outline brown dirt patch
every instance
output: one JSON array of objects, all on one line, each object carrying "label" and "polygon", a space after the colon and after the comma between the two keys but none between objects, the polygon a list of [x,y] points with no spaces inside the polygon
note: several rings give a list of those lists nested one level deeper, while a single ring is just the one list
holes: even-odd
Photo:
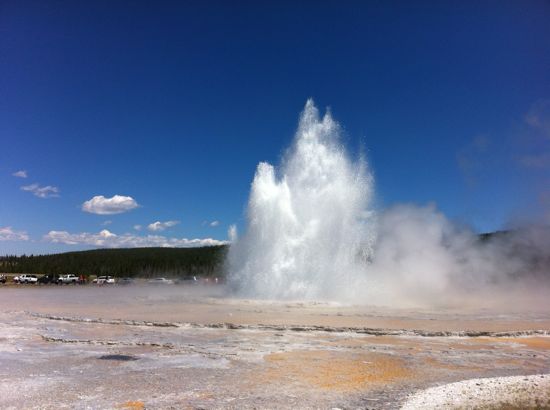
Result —
[{"label": "brown dirt patch", "polygon": [[363,353],[353,354],[341,352],[325,351],[295,351],[269,354],[264,358],[270,365],[264,377],[272,382],[278,381],[285,382],[291,381],[302,382],[318,388],[347,392],[366,389],[408,378],[412,376],[412,372],[406,367],[403,360],[388,355],[373,353]]}]

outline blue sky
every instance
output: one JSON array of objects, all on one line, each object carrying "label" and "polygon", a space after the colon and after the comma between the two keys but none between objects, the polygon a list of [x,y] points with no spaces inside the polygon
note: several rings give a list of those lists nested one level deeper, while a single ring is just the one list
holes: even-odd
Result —
[{"label": "blue sky", "polygon": [[[542,1],[518,2],[136,2],[34,2],[6,0],[0,6],[0,253],[47,253],[96,247],[102,230],[126,239],[128,246],[147,245],[151,234],[158,243],[187,246],[183,238],[226,240],[229,225],[245,226],[244,212],[250,185],[258,161],[277,163],[293,136],[300,111],[310,96],[322,110],[328,106],[345,131],[344,140],[352,157],[364,150],[376,179],[376,204],[380,209],[397,203],[436,204],[449,218],[484,232],[532,221],[549,222],[550,192],[550,3]],[[100,196],[94,203],[86,212],[84,203]],[[98,214],[106,209],[124,211],[116,214]]]}]

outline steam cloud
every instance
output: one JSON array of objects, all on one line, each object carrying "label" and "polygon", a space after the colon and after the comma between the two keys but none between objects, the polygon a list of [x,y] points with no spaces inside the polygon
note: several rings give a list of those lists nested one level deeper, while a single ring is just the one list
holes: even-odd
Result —
[{"label": "steam cloud", "polygon": [[543,227],[531,227],[481,238],[470,229],[452,223],[433,206],[402,205],[376,212],[372,209],[373,179],[364,160],[351,161],[339,141],[339,126],[328,113],[321,119],[313,102],[309,99],[302,114],[294,142],[278,170],[266,163],[259,163],[252,185],[248,207],[248,225],[245,233],[232,243],[228,257],[229,282],[241,295],[271,299],[326,299],[365,304],[379,304],[395,306],[422,306],[449,305],[475,301],[487,306],[497,303],[524,302],[527,307],[544,301],[550,289],[550,229]]}]

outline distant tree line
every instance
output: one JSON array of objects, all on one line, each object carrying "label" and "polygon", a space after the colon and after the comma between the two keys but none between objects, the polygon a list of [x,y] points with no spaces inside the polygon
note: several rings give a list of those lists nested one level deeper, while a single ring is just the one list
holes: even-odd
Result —
[{"label": "distant tree line", "polygon": [[108,275],[120,277],[141,277],[164,276],[177,277],[194,276],[222,276],[224,261],[228,246],[213,246],[211,247],[189,248],[143,248],[121,249],[102,249],[46,255],[0,256],[0,272],[9,273],[54,274],[58,275],[71,273],[79,275]]}]

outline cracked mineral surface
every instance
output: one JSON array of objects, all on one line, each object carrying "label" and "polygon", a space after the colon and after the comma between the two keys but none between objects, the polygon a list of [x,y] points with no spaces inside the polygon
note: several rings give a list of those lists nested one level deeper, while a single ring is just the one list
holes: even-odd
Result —
[{"label": "cracked mineral surface", "polygon": [[544,408],[549,405],[550,355],[550,313],[543,309],[512,313],[487,309],[408,310],[369,306],[348,306],[331,303],[258,301],[228,298],[222,286],[174,286],[164,289],[148,287],[13,287],[0,289],[0,408],[29,409],[61,409],[304,408],[483,408]]}]

